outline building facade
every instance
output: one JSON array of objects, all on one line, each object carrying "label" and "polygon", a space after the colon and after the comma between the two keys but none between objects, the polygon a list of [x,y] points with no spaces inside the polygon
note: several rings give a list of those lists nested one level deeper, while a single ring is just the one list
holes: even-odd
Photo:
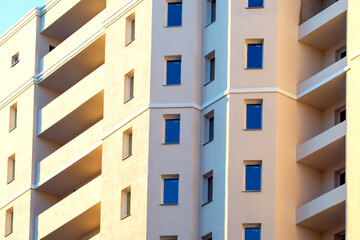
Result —
[{"label": "building facade", "polygon": [[50,0],[43,6],[34,8],[0,37],[0,239],[15,240],[70,240],[74,239],[169,240],[331,240],[360,240],[360,147],[360,80],[360,2],[356,0],[80,0]]}]

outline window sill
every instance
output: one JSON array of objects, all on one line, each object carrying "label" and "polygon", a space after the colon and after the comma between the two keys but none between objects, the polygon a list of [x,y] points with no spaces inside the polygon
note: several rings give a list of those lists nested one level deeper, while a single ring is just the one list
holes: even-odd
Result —
[{"label": "window sill", "polygon": [[208,201],[207,202],[202,204],[201,207],[202,207],[214,201],[212,200]]},{"label": "window sill", "polygon": [[244,190],[241,192],[262,192],[262,190]]},{"label": "window sill", "polygon": [[166,87],[171,86],[181,86],[181,84],[163,84],[162,86]]},{"label": "window sill", "polygon": [[248,70],[262,70],[265,68],[248,68],[246,67],[243,69]]},{"label": "window sill", "polygon": [[204,143],[202,146],[204,146],[213,141],[213,140],[214,139],[210,140]]},{"label": "window sill", "polygon": [[262,9],[265,7],[263,6],[259,6],[255,7],[244,7],[247,9]]},{"label": "window sill", "polygon": [[176,145],[181,143],[179,142],[177,143],[162,143],[162,145]]},{"label": "window sill", "polygon": [[164,28],[178,28],[183,26],[181,25],[175,25],[177,26],[173,25],[175,26],[164,26]]},{"label": "window sill", "polygon": [[261,131],[264,129],[260,128],[262,129],[243,129],[243,131]]},{"label": "window sill", "polygon": [[131,44],[131,43],[135,41],[135,39],[132,40],[125,44],[125,48],[126,47]]},{"label": "window sill", "polygon": [[205,83],[204,84],[203,86],[205,87],[206,86],[214,81],[215,79],[212,80]]},{"label": "window sill", "polygon": [[178,206],[180,204],[177,203],[175,204],[160,204],[160,206]]},{"label": "window sill", "polygon": [[217,21],[215,20],[207,24],[204,28],[206,28],[211,25],[215,22]]},{"label": "window sill", "polygon": [[133,155],[131,154],[129,155],[128,155],[122,158],[124,159],[122,159],[123,161],[131,157]]},{"label": "window sill", "polygon": [[131,216],[131,214],[129,214],[127,215],[122,217],[120,220],[123,220]]},{"label": "window sill", "polygon": [[15,178],[11,180],[6,183],[8,184],[12,183],[15,179]]},{"label": "window sill", "polygon": [[128,98],[128,99],[124,101],[124,104],[128,102],[134,98],[135,97],[130,97],[132,98]]},{"label": "window sill", "polygon": [[6,237],[12,234],[14,232],[12,231],[7,233],[6,232],[5,237]]},{"label": "window sill", "polygon": [[19,63],[21,61],[19,60],[11,64],[11,67],[13,67]]}]

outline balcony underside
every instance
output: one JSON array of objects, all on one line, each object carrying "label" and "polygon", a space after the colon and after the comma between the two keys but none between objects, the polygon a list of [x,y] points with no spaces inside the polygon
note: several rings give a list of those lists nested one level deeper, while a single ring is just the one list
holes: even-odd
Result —
[{"label": "balcony underside", "polygon": [[88,233],[97,229],[100,225],[100,203],[98,203],[78,216],[41,239],[42,240],[76,240]]},{"label": "balcony underside", "polygon": [[73,190],[73,189],[77,189],[80,185],[88,180],[93,178],[100,174],[101,174],[102,146],[99,146],[66,168],[37,187],[37,190],[51,194],[56,196],[61,197],[67,194]]},{"label": "balcony underside", "polygon": [[344,121],[302,144],[297,147],[297,162],[301,163],[320,170],[324,170],[345,158],[345,145],[346,125],[346,121]]},{"label": "balcony underside", "polygon": [[318,49],[324,50],[344,39],[346,39],[346,20],[347,0],[340,0],[313,17],[308,20],[299,26],[298,37],[299,41],[306,44]]}]

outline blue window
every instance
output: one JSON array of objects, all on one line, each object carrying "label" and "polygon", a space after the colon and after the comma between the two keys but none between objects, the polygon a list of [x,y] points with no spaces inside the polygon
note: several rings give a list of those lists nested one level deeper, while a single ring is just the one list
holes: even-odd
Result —
[{"label": "blue window", "polygon": [[247,49],[247,68],[262,68],[263,66],[263,44],[261,43],[257,44],[248,44]]},{"label": "blue window", "polygon": [[262,129],[262,104],[247,104],[246,115],[246,129]]},{"label": "blue window", "polygon": [[248,0],[248,6],[249,8],[264,7],[264,0]]},{"label": "blue window", "polygon": [[167,61],[167,66],[166,81],[166,85],[176,85],[181,84],[181,60],[171,60]]},{"label": "blue window", "polygon": [[216,20],[216,0],[209,0],[210,2],[209,11],[210,9],[209,15],[210,19],[209,19],[211,24],[213,22]]},{"label": "blue window", "polygon": [[180,141],[180,119],[166,119],[165,122],[165,143],[169,144],[170,143],[179,143]]},{"label": "blue window", "polygon": [[248,191],[261,191],[261,181],[262,169],[260,164],[258,165],[246,165],[246,171],[245,176],[246,174],[245,185],[245,190]]},{"label": "blue window", "polygon": [[175,2],[173,3],[168,3],[168,26],[181,26],[182,24],[182,3],[180,2]]},{"label": "blue window", "polygon": [[163,204],[178,204],[178,190],[179,180],[177,179],[164,179],[164,191],[163,200]]},{"label": "blue window", "polygon": [[260,228],[245,228],[245,240],[260,240],[261,238],[261,233]]}]

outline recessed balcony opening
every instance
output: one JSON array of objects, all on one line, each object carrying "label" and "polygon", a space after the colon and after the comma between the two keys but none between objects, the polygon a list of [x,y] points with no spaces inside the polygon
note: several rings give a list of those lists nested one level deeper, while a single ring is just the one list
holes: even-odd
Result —
[{"label": "recessed balcony opening", "polygon": [[301,3],[301,8],[300,12],[299,25],[306,21],[312,17],[319,13],[330,6],[336,2],[340,1],[338,0],[302,0]]},{"label": "recessed balcony opening", "polygon": [[45,14],[42,17],[43,25],[42,34],[55,40],[59,42],[63,41],[83,26],[98,14],[106,8],[106,0],[74,0],[75,5],[67,11],[64,11],[64,6],[61,5],[69,2],[61,2],[56,5]]}]

